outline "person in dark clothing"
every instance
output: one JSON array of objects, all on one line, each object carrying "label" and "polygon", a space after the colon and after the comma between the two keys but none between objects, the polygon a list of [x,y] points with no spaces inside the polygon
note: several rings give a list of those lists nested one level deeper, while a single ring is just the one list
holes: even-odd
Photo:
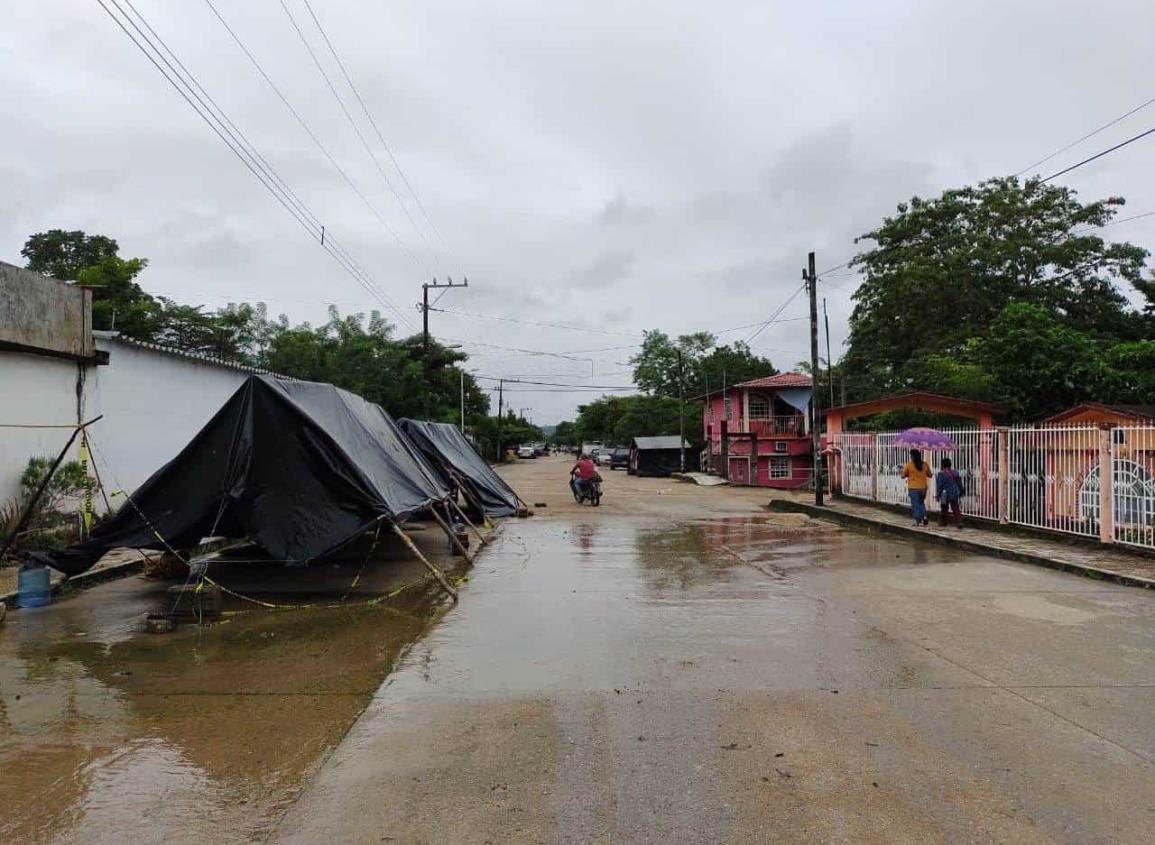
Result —
[{"label": "person in dark clothing", "polygon": [[940,524],[946,526],[949,522],[949,516],[953,514],[957,528],[962,528],[961,499],[965,493],[963,481],[960,475],[952,466],[952,461],[948,458],[943,458],[940,469],[935,478],[936,490],[941,509]]}]

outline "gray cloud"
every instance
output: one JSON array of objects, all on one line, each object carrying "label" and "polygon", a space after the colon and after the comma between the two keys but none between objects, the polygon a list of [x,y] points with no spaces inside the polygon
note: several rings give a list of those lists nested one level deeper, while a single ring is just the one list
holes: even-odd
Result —
[{"label": "gray cloud", "polygon": [[[380,8],[350,0],[313,2],[413,187],[451,248],[443,249],[410,198],[415,227],[378,174],[276,3],[228,4],[224,14],[404,246],[366,208],[255,72],[203,4],[136,3],[227,112],[413,324],[422,280],[468,274],[472,285],[443,299],[446,308],[625,334],[606,334],[437,314],[435,333],[479,342],[472,365],[486,374],[560,372],[587,379],[621,371],[634,331],[716,331],[767,316],[798,286],[807,251],[816,249],[821,269],[854,255],[854,239],[908,197],[1016,170],[1144,100],[1155,7],[1145,0],[1121,0],[1107,9],[1071,0],[949,2],[791,5],[742,0],[645,4],[407,3]],[[141,283],[175,298],[212,305],[257,296],[295,320],[323,320],[327,301],[350,311],[382,307],[313,243],[175,93],[94,3],[42,0],[8,8],[0,35],[1,183],[0,259],[16,260],[28,234],[54,226],[114,235],[126,253],[151,259]],[[1143,166],[1152,148],[1137,144],[1071,175],[1083,198],[1122,193],[1132,214],[1155,209],[1155,171]],[[784,367],[806,356],[806,323],[781,323],[765,330],[754,345]],[[854,279],[838,278],[825,285],[836,349],[844,337]],[[1141,113],[1052,163],[1065,165],[1150,125],[1151,114]],[[539,422],[556,422],[589,396],[525,394]],[[1114,228],[1111,236],[1151,244],[1155,217]],[[580,362],[493,349],[495,345],[579,355]]]}]

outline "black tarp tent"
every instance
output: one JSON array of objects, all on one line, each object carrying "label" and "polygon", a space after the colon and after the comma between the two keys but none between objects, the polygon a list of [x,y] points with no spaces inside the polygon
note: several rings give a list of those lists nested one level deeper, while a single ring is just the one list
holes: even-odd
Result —
[{"label": "black tarp tent", "polygon": [[455,425],[403,418],[398,423],[415,445],[441,473],[443,483],[451,485],[458,479],[472,501],[480,503],[487,516],[505,517],[514,515],[518,509],[518,498],[515,492],[476,450]]},{"label": "black tarp tent", "polygon": [[641,477],[667,477],[680,470],[682,449],[686,448],[687,469],[691,469],[689,463],[691,458],[689,445],[677,436],[653,436],[649,437],[636,437],[632,439],[630,448],[629,473]]},{"label": "black tarp tent", "polygon": [[449,491],[384,409],[333,385],[254,375],[250,377],[175,458],[152,475],[110,519],[99,526],[88,540],[55,556],[54,566],[69,575],[85,570],[110,548],[188,549],[210,535],[246,539],[261,545],[274,559],[301,565],[347,542],[383,518],[398,523],[449,497]]}]

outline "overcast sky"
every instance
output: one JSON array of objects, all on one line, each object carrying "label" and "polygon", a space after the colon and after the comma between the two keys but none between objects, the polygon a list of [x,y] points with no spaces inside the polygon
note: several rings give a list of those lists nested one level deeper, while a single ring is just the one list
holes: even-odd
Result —
[{"label": "overcast sky", "polygon": [[[797,288],[808,250],[817,250],[819,270],[851,258],[854,240],[903,199],[1018,170],[1155,95],[1155,4],[1150,0],[882,2],[528,2],[309,0],[409,181],[448,246],[446,250],[405,188],[299,0],[284,0],[406,205],[408,216],[385,182],[306,51],[280,1],[213,2],[376,213],[370,211],[245,57],[204,0],[133,0],[136,7],[270,164],[415,326],[422,280],[468,276],[470,289],[449,293],[439,305],[458,311],[597,328],[602,334],[436,313],[433,332],[447,342],[474,341],[470,366],[482,374],[603,385],[628,385],[628,348],[643,328],[718,331],[767,318]],[[144,58],[95,0],[41,0],[7,4],[0,34],[0,182],[4,187],[0,258],[15,263],[29,233],[56,227],[114,236],[125,254],[151,260],[139,282],[150,292],[216,308],[229,301],[262,300],[294,321],[323,322],[327,302],[351,312],[382,308],[285,211]],[[1154,137],[1065,177],[1084,199],[1122,193],[1129,205],[1120,217],[1155,209]],[[804,320],[771,325],[753,344],[783,370],[809,355]],[[509,398],[541,424],[567,418],[590,393],[522,392]],[[1155,124],[1155,105],[1041,167],[1049,173]],[[833,276],[826,287],[835,355],[845,336],[854,278]],[[1155,216],[1111,228],[1112,236],[1155,247]],[[494,345],[567,354],[570,358],[509,353]],[[801,295],[782,317],[805,316]],[[722,341],[744,338],[748,329],[719,334]]]}]

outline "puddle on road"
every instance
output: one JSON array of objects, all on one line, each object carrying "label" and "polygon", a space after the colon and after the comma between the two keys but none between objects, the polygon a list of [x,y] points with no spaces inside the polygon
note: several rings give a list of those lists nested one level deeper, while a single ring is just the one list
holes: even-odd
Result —
[{"label": "puddle on road", "polygon": [[402,655],[434,624],[445,608],[435,592],[424,587],[405,592],[384,605],[286,611],[259,610],[232,614],[204,629],[189,624],[166,636],[137,632],[142,614],[165,600],[164,587],[133,579],[106,585],[40,611],[20,611],[0,631],[0,819],[0,842],[118,842],[130,831],[137,842],[197,841],[226,842],[252,841],[293,798],[330,747],[340,740]]},{"label": "puddle on road", "polygon": [[167,585],[132,580],[110,583],[40,611],[20,611],[0,634],[0,841],[117,842],[129,831],[138,842],[192,841],[237,842],[261,838],[375,695],[393,702],[412,695],[601,688],[695,684],[706,665],[718,687],[770,686],[791,675],[799,649],[821,649],[815,604],[796,590],[807,569],[911,562],[912,546],[851,535],[817,522],[757,515],[676,522],[654,518],[514,523],[486,553],[448,624],[438,625],[446,607],[431,589],[406,592],[382,606],[240,613],[203,629],[185,625],[172,635],[150,636],[136,630],[144,611],[156,610]]}]

